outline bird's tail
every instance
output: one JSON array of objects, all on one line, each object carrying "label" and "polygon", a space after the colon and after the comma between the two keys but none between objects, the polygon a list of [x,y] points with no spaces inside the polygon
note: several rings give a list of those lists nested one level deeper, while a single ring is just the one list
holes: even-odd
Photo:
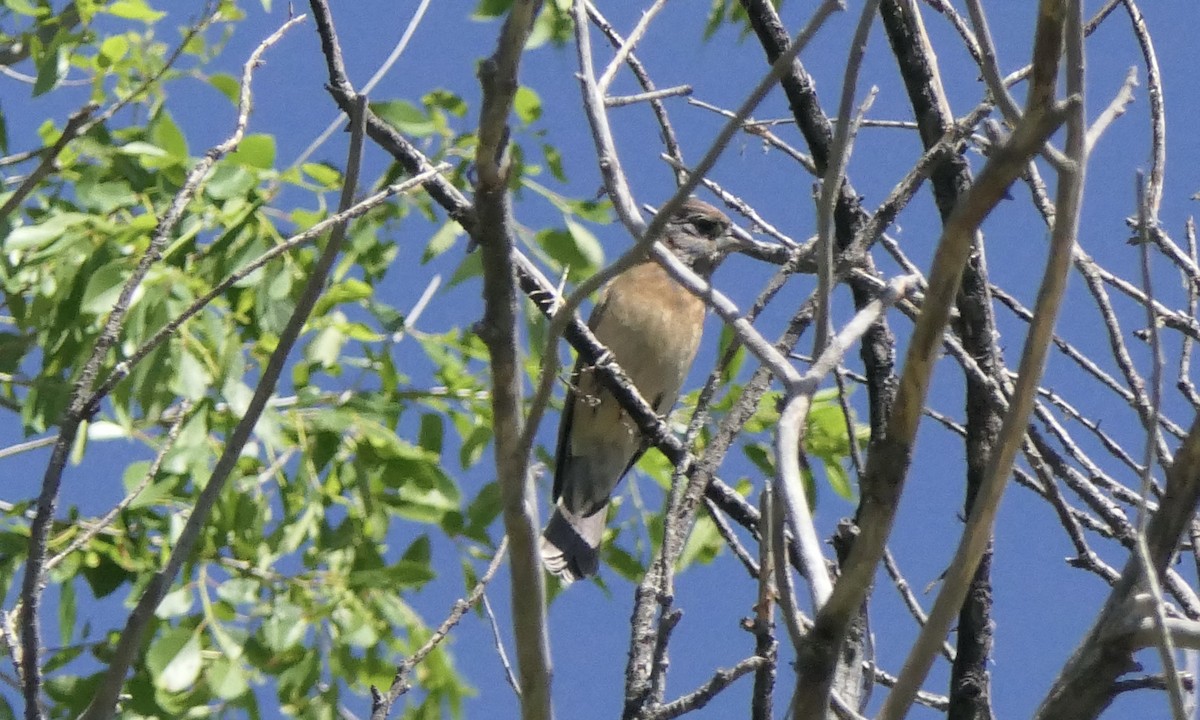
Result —
[{"label": "bird's tail", "polygon": [[543,563],[547,571],[556,576],[565,584],[593,575],[597,572],[599,561],[599,547],[605,527],[606,513],[603,507],[587,516],[576,515],[559,504],[544,531],[540,547]]}]

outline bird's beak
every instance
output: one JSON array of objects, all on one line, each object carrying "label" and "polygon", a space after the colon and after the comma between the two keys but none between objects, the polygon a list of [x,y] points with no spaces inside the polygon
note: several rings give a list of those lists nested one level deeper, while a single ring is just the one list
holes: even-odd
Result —
[{"label": "bird's beak", "polygon": [[732,226],[729,231],[718,240],[718,246],[721,253],[726,254],[736,252],[744,252],[756,249],[759,245],[746,230],[736,226]]}]

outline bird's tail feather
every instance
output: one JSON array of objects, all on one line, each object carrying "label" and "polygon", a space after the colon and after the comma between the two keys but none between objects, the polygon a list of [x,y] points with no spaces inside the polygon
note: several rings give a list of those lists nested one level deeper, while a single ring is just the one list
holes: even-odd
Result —
[{"label": "bird's tail feather", "polygon": [[566,584],[596,574],[599,563],[599,547],[605,527],[606,513],[603,508],[587,516],[576,515],[559,504],[544,531],[540,547],[543,563],[548,572],[558,577]]}]

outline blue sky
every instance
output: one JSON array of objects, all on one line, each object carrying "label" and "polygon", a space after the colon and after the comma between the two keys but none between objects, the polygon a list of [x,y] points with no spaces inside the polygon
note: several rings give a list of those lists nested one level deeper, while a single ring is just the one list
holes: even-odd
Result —
[{"label": "blue sky", "polygon": [[[1072,549],[1050,508],[1026,489],[1012,486],[1000,511],[995,568],[997,642],[993,670],[995,707],[1000,717],[1029,716],[1102,603],[1108,590],[1098,578],[1065,566]],[[582,582],[557,598],[550,610],[557,711],[562,718],[611,718],[620,712],[633,586],[607,572],[607,590]],[[755,588],[726,553],[714,565],[692,568],[679,578],[677,600],[685,615],[674,637],[668,697],[675,697],[752,652],[754,638],[737,627],[754,603]],[[734,107],[766,68],[758,45],[726,28],[707,43],[700,38],[709,3],[679,1],[665,8],[639,53],[660,88],[690,82],[698,100]],[[962,444],[932,423],[923,428],[891,548],[917,593],[936,581],[958,539],[962,478]],[[1143,8],[1158,47],[1168,111],[1168,165],[1161,223],[1178,241],[1200,185],[1200,134],[1196,134],[1198,49],[1193,37],[1200,13],[1192,3],[1163,1]],[[1084,248],[1110,269],[1135,280],[1136,249],[1126,243],[1125,218],[1133,213],[1134,173],[1149,164],[1148,109],[1143,81],[1128,113],[1118,120],[1093,153],[1080,238]],[[337,113],[323,88],[326,78],[312,21],[295,29],[270,53],[255,79],[256,104],[250,130],[275,134],[281,162],[298,154]],[[469,3],[434,2],[404,55],[371,98],[416,100],[431,88],[446,87],[476,105],[475,62],[493,49],[499,23],[468,20]],[[539,93],[548,112],[533,127],[564,152],[569,194],[592,195],[600,185],[587,126],[579,107],[574,50],[544,46],[526,56],[521,80]],[[751,137],[739,136],[710,176],[745,198],[782,230],[801,240],[815,231],[811,178]],[[993,280],[1032,307],[1048,233],[1019,185],[985,226]],[[361,85],[389,53],[418,3],[383,0],[332,3],[351,78]],[[488,624],[472,614],[455,631],[452,648],[459,666],[480,692],[467,708],[467,717],[515,717],[517,704],[503,677]],[[910,130],[880,128],[863,131],[847,172],[869,210],[880,201],[920,151]],[[660,203],[672,190],[669,169],[655,158],[657,130],[647,109],[641,106],[610,111],[638,201]],[[1089,116],[1095,118],[1140,56],[1120,10],[1089,40]],[[1057,353],[1051,357],[1046,383],[1136,448],[1141,433],[1134,415]],[[463,255],[461,245],[427,267],[416,263],[435,227],[416,220],[399,229],[401,255],[383,290],[397,307],[412,306],[434,272],[448,278]],[[193,154],[224,137],[232,123],[231,109],[212,88],[199,81],[177,84],[168,106],[187,134]],[[834,112],[858,3],[833,18],[801,59],[812,73],[827,111]],[[956,116],[968,112],[984,94],[977,71],[940,15],[925,12]],[[870,612],[881,667],[896,672],[915,633],[914,624],[883,575]],[[875,25],[859,90],[880,87],[871,119],[912,119],[881,29]],[[988,9],[1004,72],[1012,72],[1027,61],[1035,3],[999,2]],[[30,100],[27,86],[2,78],[0,92],[14,151],[33,144],[29,118],[64,117],[73,100]],[[471,324],[482,312],[476,282],[441,291],[418,325],[428,333]],[[922,193],[891,230],[912,258],[925,267],[940,231],[932,201]],[[1107,359],[1107,345],[1079,277],[1074,277],[1059,329],[1082,349]],[[438,623],[462,591],[454,545],[438,543],[434,560],[448,568],[443,577],[410,600],[430,624]],[[283,21],[287,6],[277,1],[271,13],[247,2],[248,20],[238,25],[218,66],[233,73],[256,44]],[[676,99],[669,107],[689,161],[699,158],[721,123],[713,115]],[[715,284],[745,307],[773,270],[735,257],[716,275]],[[44,466],[45,452],[4,461],[2,499],[28,497]],[[940,364],[930,405],[961,417],[961,372],[947,359]],[[771,337],[815,282],[800,276],[760,323]],[[1123,698],[1110,716],[1166,717],[1165,699],[1150,692]],[[519,221],[532,227],[560,222],[553,206],[526,192],[514,210]],[[745,715],[750,681],[743,680],[697,717]],[[824,488],[815,513],[824,537],[854,506]],[[90,470],[117,480],[135,448],[100,449]],[[1007,362],[1015,368],[1025,328],[1002,309],[998,312]],[[107,500],[78,467],[67,474],[66,501]],[[712,319],[689,387],[698,387],[710,369],[718,327]],[[611,259],[629,244],[629,237],[616,224],[594,228]],[[417,379],[427,364],[414,343],[398,345],[397,363]],[[1160,260],[1157,287],[1168,305],[1180,305],[1177,276]],[[503,626],[508,614],[508,584],[503,572],[488,593]],[[468,497],[492,477],[486,461],[460,478]],[[782,10],[789,27],[799,27],[813,3],[791,0]],[[345,143],[339,132],[314,158],[341,165]],[[721,475],[762,479],[734,452]],[[755,117],[786,117],[786,102],[775,91]],[[944,694],[949,667],[938,663],[925,686]],[[631,8],[608,16],[618,28],[629,29],[639,15]],[[1168,390],[1168,409],[1184,424],[1190,419],[1176,394]],[[1097,542],[1097,550],[1119,568],[1125,554]],[[1130,306],[1122,306],[1128,332],[1145,324]],[[790,672],[781,667],[778,706],[785,705]],[[19,427],[0,427],[4,446],[20,440]],[[369,171],[386,165],[382,152],[369,148]],[[545,422],[540,440],[551,447],[556,417]],[[892,329],[902,338],[911,325],[893,312]],[[796,130],[782,125],[777,134],[801,147]],[[621,76],[614,92],[633,92],[632,78]],[[844,295],[834,317],[843,322],[850,316]],[[656,498],[651,482],[633,477],[639,489]],[[396,548],[407,546],[406,528],[397,527]],[[852,397],[862,418],[865,391]],[[354,711],[365,716],[369,703],[365,697]],[[1147,354],[1135,358],[1148,375]],[[917,707],[911,717],[934,716]]]}]

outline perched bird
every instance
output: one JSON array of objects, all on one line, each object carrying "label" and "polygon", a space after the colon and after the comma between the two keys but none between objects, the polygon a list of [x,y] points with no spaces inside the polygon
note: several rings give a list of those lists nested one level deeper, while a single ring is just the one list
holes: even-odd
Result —
[{"label": "perched bird", "polygon": [[[647,447],[634,422],[600,383],[594,368],[580,360],[574,371],[560,422],[553,492],[556,509],[543,534],[541,553],[546,569],[567,583],[597,573],[598,550],[605,526],[607,502],[618,483]],[[648,258],[614,278],[603,288],[588,324],[641,394],[661,416],[672,409],[699,347],[706,305],[680,285],[652,258]],[[719,209],[692,197],[670,218],[660,241],[696,273],[707,279],[728,253],[743,248],[742,242],[730,234],[731,222]]]}]

